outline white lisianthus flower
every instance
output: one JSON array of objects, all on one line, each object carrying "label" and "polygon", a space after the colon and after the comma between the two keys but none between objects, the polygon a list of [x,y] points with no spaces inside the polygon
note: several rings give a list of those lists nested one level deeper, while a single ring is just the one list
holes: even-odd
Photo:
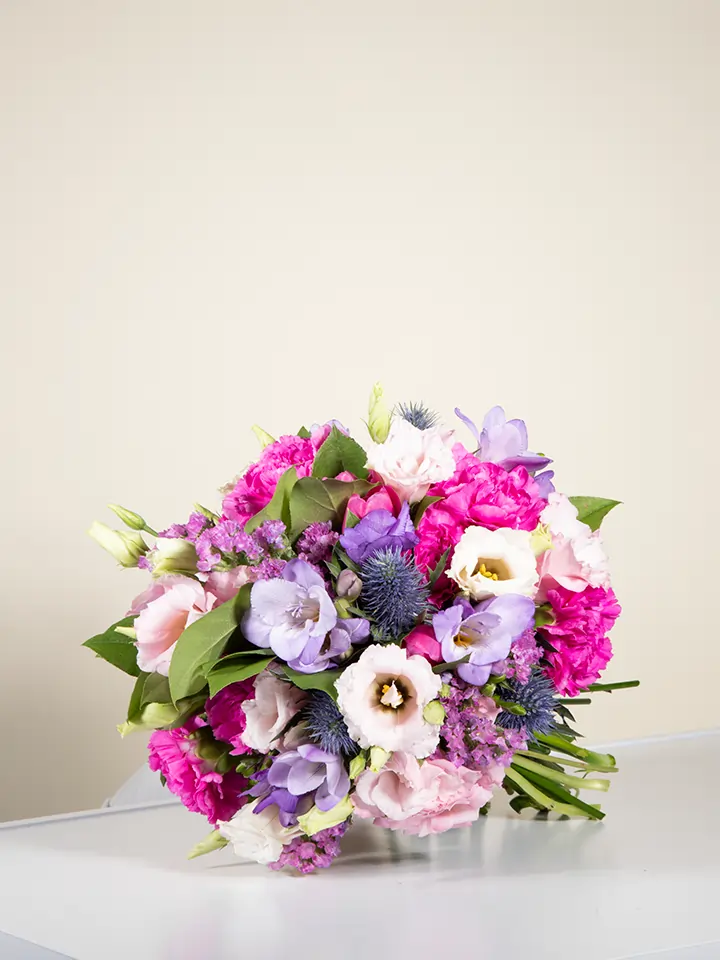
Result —
[{"label": "white lisianthus flower", "polygon": [[533,597],[536,591],[538,578],[531,534],[526,531],[507,529],[490,530],[476,526],[466,529],[454,550],[447,575],[471,598],[476,601],[492,597],[512,594]]},{"label": "white lisianthus flower", "polygon": [[221,835],[230,842],[236,855],[243,858],[265,865],[276,862],[282,854],[284,846],[302,834],[304,830],[298,825],[287,829],[280,824],[278,807],[274,805],[267,807],[257,815],[254,810],[259,800],[255,800],[241,808],[230,821],[219,821],[217,827]]},{"label": "white lisianthus flower", "polygon": [[375,645],[366,648],[356,663],[349,665],[336,681],[339,708],[343,715],[351,737],[364,748],[379,747],[388,752],[403,751],[421,759],[433,753],[439,742],[440,725],[428,722],[423,715],[426,706],[438,696],[442,683],[440,677],[433,672],[430,663],[422,656],[408,656],[405,650],[396,645]]},{"label": "white lisianthus flower", "polygon": [[395,490],[402,500],[413,503],[422,499],[432,484],[449,479],[454,473],[456,466],[452,451],[452,433],[437,427],[421,430],[402,418],[395,418],[392,423],[386,442],[369,444],[367,466],[377,472],[386,484]]}]

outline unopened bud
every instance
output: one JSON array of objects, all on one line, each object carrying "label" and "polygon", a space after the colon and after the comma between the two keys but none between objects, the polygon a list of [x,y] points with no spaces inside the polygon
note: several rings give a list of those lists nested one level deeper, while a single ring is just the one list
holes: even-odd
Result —
[{"label": "unopened bud", "polygon": [[368,431],[373,441],[377,443],[384,443],[388,436],[390,428],[391,418],[391,413],[384,400],[382,385],[379,382],[374,384],[372,389],[369,403],[368,424]]},{"label": "unopened bud", "polygon": [[433,700],[426,705],[423,711],[423,717],[428,724],[440,725],[444,722],[446,714],[444,706],[437,700]]},{"label": "unopened bud", "polygon": [[336,592],[338,597],[353,601],[357,599],[360,595],[362,590],[362,581],[356,573],[349,569],[344,569],[338,577],[336,584]]},{"label": "unopened bud", "polygon": [[379,747],[375,746],[370,748],[370,770],[375,773],[380,772],[390,758],[391,753]]},{"label": "unopened bud", "polygon": [[142,531],[146,529],[146,523],[143,517],[136,513],[116,504],[108,504],[108,506],[125,525],[130,528],[137,531]]},{"label": "unopened bud", "polygon": [[274,437],[257,425],[253,425],[252,430],[259,441],[263,449],[273,443],[276,442]]},{"label": "unopened bud", "polygon": [[102,523],[95,521],[87,532],[98,544],[115,558],[118,563],[125,567],[136,567],[140,557],[146,554],[149,548],[140,534],[136,532],[130,533],[115,530]]},{"label": "unopened bud", "polygon": [[179,538],[158,538],[153,556],[154,563],[153,570],[153,578],[168,574],[191,576],[197,572],[197,553],[193,543]]}]

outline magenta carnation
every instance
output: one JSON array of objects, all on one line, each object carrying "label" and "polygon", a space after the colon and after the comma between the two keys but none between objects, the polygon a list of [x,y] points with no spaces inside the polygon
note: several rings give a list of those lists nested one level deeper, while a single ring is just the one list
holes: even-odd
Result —
[{"label": "magenta carnation", "polygon": [[305,477],[310,475],[316,447],[311,439],[306,439],[292,435],[286,435],[265,447],[259,460],[249,467],[223,501],[223,511],[225,516],[242,524],[265,507],[272,497],[280,477],[289,467],[294,466],[299,477]]},{"label": "magenta carnation", "polygon": [[248,780],[233,771],[223,775],[214,770],[211,764],[198,755],[196,748],[197,742],[192,734],[207,724],[196,716],[184,726],[171,730],[161,730],[153,732],[149,741],[149,765],[151,770],[160,772],[165,779],[168,789],[177,796],[190,811],[203,814],[213,824],[219,820],[228,821],[248,799],[243,795],[248,786]]},{"label": "magenta carnation", "polygon": [[548,591],[548,599],[555,617],[555,623],[543,627],[541,632],[552,648],[545,654],[549,664],[546,671],[559,693],[574,696],[597,680],[612,656],[612,647],[607,635],[621,611],[613,590],[600,587],[589,587],[580,593],[571,591],[563,587]]},{"label": "magenta carnation", "polygon": [[254,698],[254,679],[230,684],[206,702],[206,710],[208,721],[216,738],[233,746],[232,754],[237,755],[252,752],[251,748],[244,743],[242,738],[246,725],[246,717],[243,707],[244,702]]},{"label": "magenta carnation", "polygon": [[479,461],[473,456],[468,454],[459,458],[456,472],[451,479],[430,488],[429,495],[445,497],[425,511],[417,530],[420,540],[415,549],[416,563],[420,569],[427,570],[435,566],[445,550],[456,545],[465,529],[470,526],[482,526],[490,529],[507,528],[531,531],[538,525],[540,515],[546,504],[535,481],[522,466],[509,471],[493,463]]}]

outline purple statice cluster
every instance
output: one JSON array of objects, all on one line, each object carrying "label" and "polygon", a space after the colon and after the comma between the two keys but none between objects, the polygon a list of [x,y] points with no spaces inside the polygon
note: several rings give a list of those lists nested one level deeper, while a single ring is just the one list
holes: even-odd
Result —
[{"label": "purple statice cluster", "polygon": [[449,759],[457,767],[463,766],[479,772],[490,772],[498,766],[506,767],[510,765],[515,751],[526,747],[526,736],[524,730],[504,729],[495,725],[499,709],[494,699],[483,695],[478,687],[453,676],[448,693],[442,700],[446,713],[445,720],[441,729],[441,744],[435,758]]},{"label": "purple statice cluster", "polygon": [[293,868],[303,874],[313,873],[316,869],[329,867],[340,852],[340,841],[348,826],[348,820],[338,825],[319,832],[311,838],[301,837],[295,839],[285,846],[282,854],[276,862],[269,864],[270,869],[279,870],[285,867]]},{"label": "purple statice cluster", "polygon": [[[159,533],[161,538],[184,539],[193,543],[196,549],[198,570],[203,573],[240,564],[257,564],[267,559],[277,560],[276,555],[287,549],[286,529],[281,520],[268,520],[251,533],[246,533],[242,525],[235,520],[222,518],[213,521],[204,514],[198,512],[191,514],[186,524],[174,524]],[[279,574],[275,565],[254,579],[268,579]]]},{"label": "purple statice cluster", "polygon": [[533,669],[540,661],[543,655],[543,651],[536,638],[534,629],[530,628],[523,632],[512,644],[508,657],[504,663],[496,665],[497,673],[503,673],[506,677],[514,679],[521,684],[527,683],[531,676]]},{"label": "purple statice cluster", "polygon": [[309,525],[300,537],[296,547],[298,557],[317,568],[325,562],[330,560],[334,548],[339,538],[339,534],[333,531],[331,522],[316,522]]}]

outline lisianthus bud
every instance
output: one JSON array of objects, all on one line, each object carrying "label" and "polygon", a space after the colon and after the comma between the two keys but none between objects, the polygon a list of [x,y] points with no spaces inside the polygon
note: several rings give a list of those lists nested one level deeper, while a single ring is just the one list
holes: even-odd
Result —
[{"label": "lisianthus bud", "polygon": [[433,700],[426,705],[423,711],[423,717],[429,724],[440,725],[444,722],[446,714],[444,706],[437,700]]},{"label": "lisianthus bud", "polygon": [[143,709],[140,719],[136,721],[128,721],[116,727],[123,738],[136,730],[153,730],[165,728],[174,723],[179,718],[179,712],[173,704],[166,704],[150,703]]},{"label": "lisianthus bud", "polygon": [[100,522],[94,521],[87,533],[104,549],[108,552],[124,567],[136,567],[140,557],[147,553],[149,547],[138,532],[129,533],[115,530]]},{"label": "lisianthus bud", "polygon": [[362,581],[356,573],[349,569],[344,569],[338,577],[336,584],[336,592],[338,597],[353,601],[360,596],[362,588]]},{"label": "lisianthus bud", "polygon": [[197,554],[194,544],[188,541],[177,538],[160,538],[157,542],[153,557],[154,561],[153,576],[157,577],[168,574],[175,574],[191,576],[197,572]]},{"label": "lisianthus bud", "polygon": [[370,747],[370,770],[375,773],[380,772],[390,758],[391,753],[377,746]]},{"label": "lisianthus bud", "polygon": [[362,753],[360,753],[351,760],[349,766],[349,775],[351,780],[355,779],[366,769],[367,763],[366,756]]},{"label": "lisianthus bud", "polygon": [[274,437],[268,433],[256,424],[251,427],[254,433],[261,445],[263,449],[273,443],[276,442]]},{"label": "lisianthus bud", "polygon": [[377,443],[384,443],[388,436],[390,428],[391,418],[391,413],[384,400],[383,389],[379,382],[374,384],[371,394],[369,403],[368,424],[368,431],[373,441]]},{"label": "lisianthus bud", "polygon": [[225,847],[229,841],[221,835],[219,829],[214,829],[210,834],[192,848],[186,858],[192,859]]},{"label": "lisianthus bud", "polygon": [[140,515],[121,506],[116,504],[108,504],[109,509],[111,509],[125,525],[134,530],[138,531],[142,531],[146,529],[146,522]]},{"label": "lisianthus bud", "polygon": [[345,821],[352,814],[354,809],[350,797],[346,796],[328,811],[320,811],[317,806],[313,806],[307,813],[298,817],[298,824],[307,836],[312,836]]}]

